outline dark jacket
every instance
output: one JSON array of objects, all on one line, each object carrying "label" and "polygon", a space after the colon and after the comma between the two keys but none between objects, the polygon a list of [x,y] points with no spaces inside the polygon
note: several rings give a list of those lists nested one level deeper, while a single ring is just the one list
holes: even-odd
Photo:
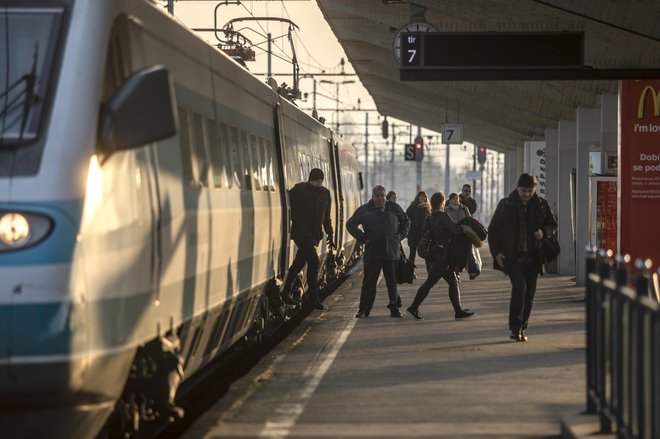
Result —
[{"label": "dark jacket", "polygon": [[[538,229],[542,229],[545,236],[549,236],[557,227],[557,222],[546,200],[540,197],[535,193],[528,203],[526,211],[527,227],[527,240],[529,244],[528,254],[521,254],[519,247],[519,224],[518,205],[521,201],[516,188],[507,198],[500,200],[488,228],[488,238],[490,250],[494,261],[494,268],[508,274],[509,268],[508,263],[522,257],[531,258],[532,262],[537,265],[539,273],[543,274],[543,265],[539,256],[540,241],[534,238],[533,233]],[[494,258],[499,252],[505,256],[505,267],[500,266]]]},{"label": "dark jacket", "polygon": [[[346,223],[347,230],[361,244],[365,244],[364,260],[400,260],[400,241],[406,238],[410,227],[410,221],[401,207],[397,203],[386,202],[385,207],[379,210],[371,199],[369,202],[359,207]],[[362,225],[362,231],[358,226]]]},{"label": "dark jacket", "polygon": [[407,237],[409,247],[417,247],[421,238],[423,229],[427,219],[431,213],[430,203],[426,202],[421,204],[416,201],[412,201],[406,211],[406,215],[410,218],[411,223],[410,230]]},{"label": "dark jacket", "polygon": [[459,195],[459,200],[461,204],[465,205],[468,209],[471,215],[472,215],[476,212],[477,208],[477,204],[475,199],[471,197],[464,197],[462,193],[460,194]]},{"label": "dark jacket", "polygon": [[453,237],[463,233],[463,230],[461,226],[453,222],[447,213],[438,210],[433,212],[427,221],[426,227],[431,227],[431,232],[432,240],[434,244],[443,246],[444,248],[448,248],[449,244]]},{"label": "dark jacket", "polygon": [[295,185],[289,192],[292,224],[291,227],[291,239],[298,240],[312,239],[316,246],[323,237],[322,225],[329,238],[333,237],[332,223],[330,217],[331,198],[329,190],[324,187],[316,188],[307,182],[302,182]]}]

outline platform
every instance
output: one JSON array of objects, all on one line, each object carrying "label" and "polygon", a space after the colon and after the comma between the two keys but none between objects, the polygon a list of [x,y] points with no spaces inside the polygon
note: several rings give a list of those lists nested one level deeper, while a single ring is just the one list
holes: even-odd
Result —
[{"label": "platform", "polygon": [[[196,438],[542,438],[560,437],[562,413],[578,413],[585,408],[585,347],[583,290],[570,278],[551,275],[540,277],[526,343],[509,340],[508,315],[510,283],[503,274],[488,268],[475,280],[464,279],[461,284],[463,305],[477,312],[473,318],[455,322],[444,281],[435,286],[420,309],[425,319],[419,322],[404,312],[427,273],[422,267],[414,284],[401,286],[404,319],[389,317],[385,286],[381,277],[375,306],[368,319],[355,319],[362,276],[359,269],[331,296],[325,299],[327,311],[315,311],[282,343],[267,355],[247,376],[235,383],[229,393],[194,424],[183,437]],[[485,267],[493,266],[486,249],[482,249]]]}]

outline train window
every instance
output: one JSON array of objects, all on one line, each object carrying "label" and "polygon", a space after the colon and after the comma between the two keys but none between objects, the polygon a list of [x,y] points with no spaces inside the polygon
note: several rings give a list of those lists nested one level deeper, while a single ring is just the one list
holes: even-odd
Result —
[{"label": "train window", "polygon": [[305,180],[307,180],[309,173],[314,166],[313,159],[311,156],[307,155],[305,157],[306,169],[307,167],[305,174]]},{"label": "train window", "polygon": [[201,115],[193,112],[193,149],[195,158],[195,162],[192,166],[197,165],[197,180],[201,187],[209,187],[209,161],[206,153],[203,120]]},{"label": "train window", "polygon": [[244,179],[244,187],[248,190],[252,190],[252,181],[250,169],[250,162],[247,133],[241,129],[240,134],[240,140],[242,160],[242,175]]},{"label": "train window", "polygon": [[272,191],[276,191],[278,186],[278,172],[277,161],[276,156],[270,141],[266,139],[264,142],[267,153],[268,160],[267,165],[269,180],[269,185]]},{"label": "train window", "polygon": [[300,167],[299,165],[300,176],[300,180],[298,181],[303,181],[307,180],[304,177],[305,172],[304,165],[304,156],[305,155],[301,154],[299,156],[299,161]]},{"label": "train window", "polygon": [[257,139],[255,135],[250,133],[249,136],[250,146],[250,150],[252,158],[252,173],[254,184],[255,190],[260,190],[262,185],[263,185],[261,175],[260,157],[259,155]]},{"label": "train window", "polygon": [[260,161],[261,169],[260,173],[262,180],[262,185],[264,190],[272,190],[270,182],[269,170],[267,165],[270,160],[270,156],[269,151],[265,150],[264,139],[260,137],[258,139],[258,144],[260,156]]},{"label": "train window", "polygon": [[232,170],[233,180],[237,188],[240,189],[242,188],[242,179],[241,172],[242,166],[240,156],[238,131],[236,127],[231,127],[230,131],[231,133],[230,146],[231,144]]},{"label": "train window", "polygon": [[[217,165],[217,152],[219,148],[218,136],[215,122],[211,119],[207,118],[205,122],[206,128],[206,141],[209,153],[210,153],[210,170],[212,173],[213,186],[217,188],[223,188],[223,183],[219,171],[223,168]],[[211,186],[210,182],[208,186]]]},{"label": "train window", "polygon": [[218,140],[217,161],[218,171],[221,175],[225,183],[225,187],[231,187],[231,183],[232,181],[230,177],[232,172],[231,161],[228,156],[230,150],[228,138],[228,131],[227,126],[223,123],[218,123]]},{"label": "train window", "polygon": [[179,138],[183,181],[184,187],[194,187],[195,184],[193,176],[192,163],[192,153],[190,147],[190,140],[188,116],[188,112],[182,108],[178,108],[179,123],[180,127],[179,130]]},{"label": "train window", "polygon": [[225,186],[225,182],[224,161],[222,157],[222,147],[216,122],[211,119],[207,119],[207,133],[208,145],[210,153],[212,174],[214,186],[217,188],[221,188]]}]

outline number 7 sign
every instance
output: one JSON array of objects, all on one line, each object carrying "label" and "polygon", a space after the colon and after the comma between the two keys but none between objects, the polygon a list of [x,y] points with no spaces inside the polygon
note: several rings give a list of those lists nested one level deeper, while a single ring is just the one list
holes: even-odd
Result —
[{"label": "number 7 sign", "polygon": [[442,140],[443,144],[463,144],[463,124],[442,124]]}]

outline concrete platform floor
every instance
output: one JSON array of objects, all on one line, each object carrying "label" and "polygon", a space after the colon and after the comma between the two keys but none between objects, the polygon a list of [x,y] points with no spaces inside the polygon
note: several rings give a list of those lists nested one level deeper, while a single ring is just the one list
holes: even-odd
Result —
[{"label": "concrete platform floor", "polygon": [[189,438],[556,438],[561,434],[560,417],[566,413],[578,413],[585,408],[585,377],[584,292],[568,277],[549,275],[540,277],[528,334],[529,342],[514,342],[508,336],[509,279],[492,269],[492,262],[485,247],[482,252],[486,269],[476,280],[468,280],[465,273],[461,285],[463,306],[477,312],[473,318],[455,322],[444,281],[435,286],[420,309],[426,320],[416,321],[404,311],[426,276],[425,268],[420,268],[415,284],[400,286],[404,317],[399,319],[389,317],[385,285],[381,277],[375,306],[368,319],[355,319],[362,278],[360,269],[324,301],[328,311],[315,311],[282,343],[272,351],[246,376],[234,384],[230,392],[194,424],[183,437]]}]

